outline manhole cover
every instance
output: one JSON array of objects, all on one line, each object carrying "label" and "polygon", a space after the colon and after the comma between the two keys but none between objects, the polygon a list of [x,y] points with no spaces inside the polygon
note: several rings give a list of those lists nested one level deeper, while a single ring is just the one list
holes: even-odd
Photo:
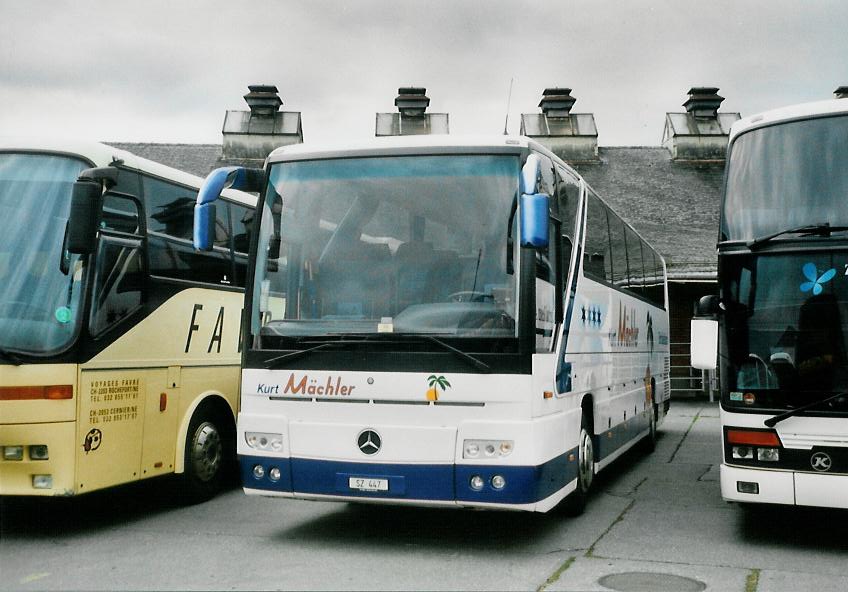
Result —
[{"label": "manhole cover", "polygon": [[706,589],[706,584],[697,580],[671,574],[647,572],[629,572],[625,573],[613,574],[602,577],[598,582],[605,587],[620,592],[700,592]]}]

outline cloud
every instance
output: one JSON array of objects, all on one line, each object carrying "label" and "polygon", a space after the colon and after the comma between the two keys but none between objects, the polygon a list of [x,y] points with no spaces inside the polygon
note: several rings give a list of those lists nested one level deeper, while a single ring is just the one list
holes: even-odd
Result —
[{"label": "cloud", "polygon": [[59,134],[111,140],[219,142],[224,110],[246,108],[241,98],[250,83],[276,83],[287,109],[302,111],[306,141],[372,136],[376,111],[392,111],[397,87],[412,84],[427,86],[432,111],[450,113],[452,133],[502,131],[510,79],[515,79],[510,111],[511,131],[517,131],[520,112],[535,112],[543,88],[560,84],[574,88],[575,111],[595,113],[602,145],[656,145],[660,141],[664,112],[680,110],[689,86],[707,84],[721,87],[725,110],[747,114],[788,103],[827,98],[837,85],[848,83],[848,44],[842,26],[848,16],[848,4],[838,0],[802,4],[788,0],[698,2],[694,0],[636,1],[576,1],[430,0],[426,2],[395,0],[272,2],[169,2],[153,0],[133,5],[109,2],[52,2],[34,19],[29,3],[0,0],[5,17],[0,25],[0,99],[3,103],[0,126],[6,134]]}]

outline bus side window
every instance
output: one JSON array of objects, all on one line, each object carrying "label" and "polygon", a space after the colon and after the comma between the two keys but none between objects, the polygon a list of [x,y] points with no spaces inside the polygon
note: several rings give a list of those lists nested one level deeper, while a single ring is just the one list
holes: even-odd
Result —
[{"label": "bus side window", "polygon": [[619,288],[626,286],[628,274],[627,259],[627,246],[625,240],[625,226],[622,220],[614,213],[609,212],[611,247],[612,251],[611,260],[611,273],[610,280],[612,284]]},{"label": "bus side window", "polygon": [[192,244],[193,218],[196,190],[144,175],[142,179],[147,219],[149,268],[151,275],[196,282],[229,285],[234,285],[232,255],[229,240],[229,209],[225,200],[221,200],[216,206],[216,229],[212,252],[196,252]]},{"label": "bus side window", "polygon": [[608,266],[606,262],[610,254],[610,242],[609,227],[607,219],[607,209],[603,204],[594,194],[590,193],[587,200],[588,207],[587,214],[585,248],[583,259],[584,275],[600,281],[611,281],[605,274]]},{"label": "bus side window", "polygon": [[97,255],[89,330],[93,336],[99,335],[119,322],[140,307],[143,302],[143,293],[144,279],[140,240],[101,235]]},{"label": "bus side window", "polygon": [[580,193],[579,180],[558,164],[556,168],[558,179],[556,197],[561,223],[561,266],[562,284],[565,289],[567,280],[575,237],[579,235],[576,230],[576,219]]},{"label": "bus side window", "polygon": [[235,271],[235,285],[241,287],[245,287],[246,283],[247,269],[247,260],[251,237],[251,230],[253,221],[254,211],[246,206],[234,203],[230,203],[230,217],[231,221]]},{"label": "bus side window", "polygon": [[628,275],[627,286],[631,291],[640,296],[644,296],[644,269],[641,245],[642,241],[635,232],[630,227],[626,227],[627,256],[628,264]]}]

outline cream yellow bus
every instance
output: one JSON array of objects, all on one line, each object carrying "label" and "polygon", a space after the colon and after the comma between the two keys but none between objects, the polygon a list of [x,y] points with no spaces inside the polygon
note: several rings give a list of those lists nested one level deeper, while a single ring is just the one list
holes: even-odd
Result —
[{"label": "cream yellow bus", "polygon": [[255,197],[231,190],[216,207],[213,251],[197,252],[192,246],[193,206],[202,179],[102,144],[0,139],[0,453],[0,495],[73,495],[170,473],[181,474],[181,491],[191,500],[207,499],[219,489],[235,458],[235,415],[238,406],[241,316],[249,239]]}]

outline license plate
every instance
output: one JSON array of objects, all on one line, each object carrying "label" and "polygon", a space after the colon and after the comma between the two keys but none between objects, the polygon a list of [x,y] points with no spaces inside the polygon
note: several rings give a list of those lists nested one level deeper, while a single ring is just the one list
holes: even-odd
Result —
[{"label": "license plate", "polygon": [[354,489],[360,491],[366,491],[370,492],[385,491],[389,491],[389,480],[380,478],[354,477],[349,477],[349,485],[350,489]]}]

